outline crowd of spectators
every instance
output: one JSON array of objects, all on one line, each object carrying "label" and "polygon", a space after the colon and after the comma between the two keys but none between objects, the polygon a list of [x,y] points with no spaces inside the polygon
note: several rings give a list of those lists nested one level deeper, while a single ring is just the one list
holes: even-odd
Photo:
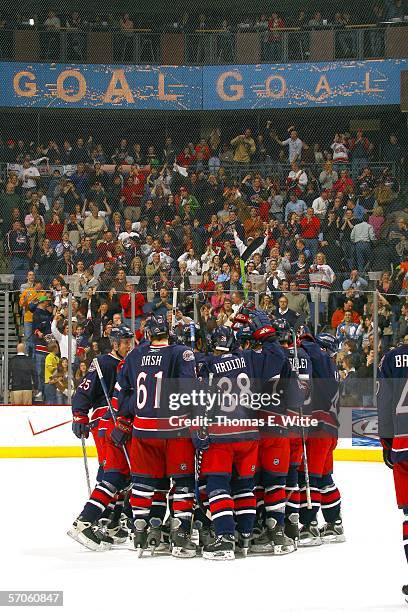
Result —
[{"label": "crowd of spectators", "polygon": [[[405,154],[395,135],[390,135],[387,152],[390,163],[374,169],[369,165],[376,148],[361,129],[352,134],[336,134],[327,150],[307,145],[292,125],[285,136],[276,132],[268,122],[265,131],[254,136],[249,128],[224,143],[217,128],[199,142],[178,146],[168,136],[159,149],[122,139],[111,152],[91,139],[79,138],[76,143],[51,141],[45,146],[35,147],[23,142],[6,141],[0,148],[0,159],[9,162],[7,177],[1,186],[0,201],[5,263],[14,277],[15,301],[21,309],[20,338],[24,338],[28,355],[37,363],[38,398],[53,404],[68,402],[68,359],[71,354],[75,385],[93,356],[109,351],[111,329],[122,323],[135,327],[140,338],[146,315],[151,311],[172,316],[172,288],[178,288],[177,326],[194,319],[198,303],[203,326],[209,331],[219,324],[231,325],[232,318],[247,298],[255,301],[273,317],[283,317],[296,326],[304,323],[333,329],[341,344],[339,362],[346,379],[353,370],[369,375],[372,370],[373,326],[373,288],[379,292],[379,325],[382,351],[405,339],[408,331],[408,211],[403,200]],[[69,350],[68,317],[68,294],[72,292],[73,338]],[[372,270],[383,273],[376,286],[369,283]]]},{"label": "crowd of spectators", "polygon": [[98,14],[85,11],[76,11],[70,12],[53,8],[38,14],[21,15],[16,12],[12,14],[3,14],[0,18],[0,29],[12,29],[22,27],[35,27],[40,30],[56,31],[61,29],[74,30],[107,30],[128,32],[140,28],[150,27],[155,30],[172,30],[191,31],[216,29],[223,30],[247,30],[263,32],[286,27],[319,27],[327,25],[341,27],[355,23],[379,23],[398,19],[403,20],[408,13],[407,0],[370,0],[362,3],[333,3],[322,8],[321,3],[309,3],[296,12],[292,6],[277,12],[266,7],[258,15],[254,11],[239,14],[223,13],[222,9],[212,14],[197,13],[191,14],[186,12],[182,14],[167,12],[163,15],[131,12],[123,13]]}]

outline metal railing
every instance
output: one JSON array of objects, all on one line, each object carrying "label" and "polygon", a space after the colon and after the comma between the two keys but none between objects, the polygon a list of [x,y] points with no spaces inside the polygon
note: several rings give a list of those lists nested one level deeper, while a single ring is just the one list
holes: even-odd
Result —
[{"label": "metal railing", "polygon": [[[184,50],[184,63],[188,65],[218,65],[240,63],[244,61],[242,46],[247,49],[251,63],[298,62],[317,60],[313,55],[312,35],[317,31],[332,32],[334,40],[334,59],[358,59],[381,58],[386,56],[388,33],[393,26],[408,26],[408,20],[391,24],[363,24],[338,28],[332,25],[298,28],[288,28],[258,31],[254,28],[241,31],[232,31],[228,29],[200,30],[179,32]],[[113,61],[123,63],[160,64],[165,54],[163,31],[157,31],[147,28],[129,31],[113,30],[105,30],[104,48],[97,48],[98,61],[109,63]],[[85,30],[63,29],[56,31],[30,30],[30,35],[33,39],[31,60],[87,63],[89,59],[91,46],[95,44],[90,37],[92,32]],[[20,35],[28,30],[0,30],[0,60],[17,60],[21,51]],[[239,37],[251,33],[252,37],[245,40],[238,53]],[[405,48],[401,34],[401,49]],[[95,48],[91,54],[95,57]]]},{"label": "metal railing", "polygon": [[[373,375],[365,381],[365,395],[371,396],[371,405],[375,406],[377,368],[381,355],[390,348],[402,342],[407,343],[408,337],[399,327],[399,314],[401,306],[408,302],[408,293],[403,289],[400,294],[381,294],[374,285],[382,273],[369,273],[371,288],[356,291],[354,298],[359,314],[359,325],[345,327],[346,323],[341,320],[337,326],[332,327],[346,296],[346,290],[324,290],[312,284],[310,290],[296,293],[284,290],[283,294],[291,300],[304,296],[308,299],[303,302],[305,309],[298,312],[295,327],[306,325],[316,333],[329,330],[338,337],[340,344],[338,361],[341,368],[344,355],[351,352],[357,360],[365,360],[372,350]],[[192,320],[202,322],[207,333],[219,325],[231,325],[233,318],[232,310],[237,308],[234,303],[245,298],[252,299],[256,308],[264,308],[272,317],[280,318],[278,299],[282,294],[281,289],[268,288],[267,277],[252,275],[247,278],[246,290],[233,290],[226,282],[223,297],[217,292],[200,290],[201,275],[191,276],[191,287],[185,291],[178,291],[177,309],[174,330],[180,330]],[[167,298],[159,299],[157,286],[151,286],[144,292],[137,291],[137,277],[128,276],[127,281],[136,287],[130,294],[131,315],[129,319],[124,318],[124,311],[116,301],[114,306],[108,291],[93,291],[94,299],[110,304],[110,325],[115,325],[115,317],[120,316],[122,323],[128,325],[134,335],[150,312],[156,312],[160,309],[169,313],[169,323],[173,316],[171,286]],[[56,298],[55,290],[52,295],[53,315],[60,314],[68,321],[68,347],[75,336],[76,325],[81,324],[92,330],[92,321],[96,315],[90,319],[77,309],[82,299],[89,299],[89,290],[74,294],[70,289],[70,277],[65,277],[68,294],[63,306],[55,306]],[[3,402],[7,403],[9,350],[8,341],[10,323],[6,317],[3,351],[0,370],[0,390]],[[92,344],[85,352],[72,354],[72,349],[68,348],[68,374],[67,403],[71,399],[74,388],[75,374],[81,360],[86,359],[87,351],[96,351]],[[144,296],[145,304],[141,310],[136,310],[136,293]],[[17,300],[20,291],[5,291],[6,305],[14,294]],[[28,344],[31,340],[19,337]],[[95,337],[101,342],[99,332]],[[91,333],[89,337],[90,344],[93,337]],[[347,350],[343,345],[348,342]],[[52,335],[47,339],[52,342]]]}]

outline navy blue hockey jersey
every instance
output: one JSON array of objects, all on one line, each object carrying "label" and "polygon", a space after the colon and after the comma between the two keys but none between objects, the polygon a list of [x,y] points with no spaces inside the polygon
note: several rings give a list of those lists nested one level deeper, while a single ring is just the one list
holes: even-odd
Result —
[{"label": "navy blue hockey jersey", "polygon": [[378,393],[377,397],[378,425],[380,438],[387,439],[393,439],[391,458],[394,463],[408,460],[408,345],[403,345],[391,350],[384,355],[380,363],[378,371]]},{"label": "navy blue hockey jersey", "polygon": [[142,344],[131,351],[126,358],[118,378],[117,387],[117,393],[118,411],[121,415],[134,417],[133,426],[133,437],[154,438],[185,437],[189,436],[189,429],[184,420],[190,417],[191,407],[181,400],[181,394],[191,392],[196,380],[195,361],[193,352],[184,345]]},{"label": "navy blue hockey jersey", "polygon": [[[292,370],[298,374],[302,396],[303,414],[308,416],[309,414],[311,403],[312,369],[311,359],[305,350],[300,345],[297,349],[297,361],[296,363],[295,349],[293,345],[287,347],[283,347],[284,351],[290,362]],[[293,411],[288,407],[288,413],[298,414],[298,411]]]},{"label": "navy blue hockey jersey", "polygon": [[300,386],[298,376],[292,368],[287,354],[277,341],[268,341],[263,344],[261,353],[255,353],[254,361],[257,377],[261,382],[263,392],[267,392],[271,398],[270,406],[262,407],[261,414],[265,423],[261,430],[279,435],[281,430],[287,427],[286,417],[293,413],[297,414],[304,399],[304,395]]},{"label": "navy blue hockey jersey", "polygon": [[258,430],[259,406],[254,395],[256,385],[253,361],[254,352],[249,350],[238,350],[235,352],[216,355],[212,354],[208,355],[202,365],[201,374],[207,384],[206,389],[212,401],[199,407],[199,414],[211,420],[208,430],[211,440],[215,442],[231,442],[254,439],[258,439]]},{"label": "navy blue hockey jersey", "polygon": [[[87,414],[92,410],[91,421],[92,426],[96,426],[100,418],[108,419],[111,418],[106,401],[95,366],[92,362],[89,367],[88,371],[79,385],[72,399],[72,411]],[[117,377],[117,373],[121,363],[121,359],[110,353],[96,357],[102,372],[110,399],[112,397]]]},{"label": "navy blue hockey jersey", "polygon": [[317,428],[309,431],[309,435],[315,433],[317,436],[319,432],[324,431],[334,436],[338,435],[339,393],[339,377],[338,370],[336,365],[328,353],[322,349],[314,342],[305,340],[301,342],[301,346],[306,352],[311,360],[313,377],[312,384],[311,407],[309,413],[312,419],[318,420],[318,424]]}]

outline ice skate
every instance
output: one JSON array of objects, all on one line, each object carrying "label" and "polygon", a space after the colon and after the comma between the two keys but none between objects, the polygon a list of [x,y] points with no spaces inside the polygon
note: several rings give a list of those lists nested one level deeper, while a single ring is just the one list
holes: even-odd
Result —
[{"label": "ice skate", "polygon": [[111,549],[111,543],[102,540],[97,532],[90,522],[85,522],[79,516],[78,519],[73,523],[72,527],[68,530],[67,535],[90,550],[97,551],[105,551]]},{"label": "ice skate", "polygon": [[107,527],[107,535],[113,539],[114,544],[122,544],[126,542],[129,536],[129,531],[122,526],[121,521],[115,523],[111,521]]},{"label": "ice skate", "polygon": [[251,533],[242,533],[236,532],[235,537],[235,553],[240,556],[246,557],[247,556],[251,540]]},{"label": "ice skate", "polygon": [[171,521],[170,542],[170,548],[172,556],[180,558],[191,558],[196,556],[196,545],[191,540],[191,535],[183,527],[180,520],[174,517]]},{"label": "ice skate", "polygon": [[216,536],[215,541],[204,546],[202,554],[203,558],[211,560],[234,560],[235,558],[234,549],[235,551],[235,539],[234,535],[227,534],[223,535]]},{"label": "ice skate", "polygon": [[300,530],[298,546],[301,547],[318,546],[322,545],[322,541],[320,533],[318,526],[317,521],[313,521],[308,525],[303,525]]},{"label": "ice skate", "polygon": [[139,557],[143,556],[143,552],[147,546],[147,539],[148,533],[147,528],[147,524],[146,520],[142,519],[138,519],[134,521],[133,543],[133,547],[136,551]]},{"label": "ice skate", "polygon": [[193,533],[197,533],[195,541],[193,537],[191,538],[196,545],[197,549],[197,554],[201,555],[204,547],[214,541],[215,535],[212,530],[210,525],[203,524],[202,521],[194,521]]},{"label": "ice skate", "polygon": [[250,543],[249,552],[251,554],[272,554],[273,550],[272,544],[265,528],[258,528],[255,533],[254,533]]},{"label": "ice skate", "polygon": [[271,519],[266,519],[267,533],[272,545],[272,551],[274,555],[282,555],[291,553],[295,551],[295,546],[293,540],[287,536],[284,532],[283,526],[279,525],[276,519],[270,518]]},{"label": "ice skate", "polygon": [[333,523],[327,523],[319,529],[321,538],[323,543],[340,543],[345,542],[346,538],[345,537],[344,530],[341,519],[339,519]]},{"label": "ice skate", "polygon": [[291,513],[290,515],[285,517],[285,523],[284,532],[286,536],[293,540],[296,550],[298,546],[299,536],[299,515],[296,513]]}]

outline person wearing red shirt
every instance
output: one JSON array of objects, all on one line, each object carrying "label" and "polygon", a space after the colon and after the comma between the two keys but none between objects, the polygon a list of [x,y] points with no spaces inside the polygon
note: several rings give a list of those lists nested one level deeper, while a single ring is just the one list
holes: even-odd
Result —
[{"label": "person wearing red shirt", "polygon": [[111,260],[115,258],[115,251],[116,241],[114,241],[112,231],[105,231],[103,240],[98,241],[96,249],[98,262],[105,262]]},{"label": "person wearing red shirt", "polygon": [[272,13],[272,14],[268,22],[268,46],[267,48],[269,57],[267,58],[273,61],[282,59],[282,32],[278,31],[285,27],[283,19],[278,16],[277,13]]},{"label": "person wearing red shirt", "polygon": [[314,261],[318,248],[318,239],[320,231],[321,224],[319,218],[314,214],[314,210],[311,206],[306,210],[306,215],[301,219],[300,224],[301,228],[301,232],[300,236],[305,244],[305,248],[309,250]]},{"label": "person wearing red shirt", "polygon": [[[129,328],[131,327],[132,313],[132,301],[131,294],[134,293],[134,287],[128,282],[125,287],[126,293],[122,293],[119,299],[123,314],[123,318],[124,322]],[[134,312],[135,316],[135,329],[138,329],[140,327],[140,323],[144,314],[143,307],[145,303],[145,299],[142,293],[136,291],[135,296]]]},{"label": "person wearing red shirt", "polygon": [[64,230],[64,224],[61,220],[59,215],[56,213],[54,213],[50,222],[45,225],[45,237],[48,238],[53,246],[62,241],[62,237]]},{"label": "person wearing red shirt", "polygon": [[354,192],[354,183],[352,179],[348,176],[348,170],[344,169],[345,170],[341,170],[339,179],[335,182],[333,186],[333,190],[337,193],[347,193],[349,194]]},{"label": "person wearing red shirt", "polygon": [[205,139],[204,138],[200,140],[199,144],[196,145],[195,149],[195,153],[202,153],[203,157],[203,160],[207,161],[210,157],[210,149]]},{"label": "person wearing red shirt", "polygon": [[198,284],[198,289],[202,290],[206,295],[207,299],[211,299],[211,295],[215,290],[215,282],[211,279],[211,275],[209,271],[205,271],[204,273],[203,271],[202,279],[199,285]]},{"label": "person wearing red shirt", "polygon": [[120,201],[124,207],[124,217],[133,221],[139,221],[141,210],[141,201],[145,188],[145,175],[142,173],[138,175],[134,174],[128,177],[124,186],[121,191],[121,196]]},{"label": "person wearing red shirt", "polygon": [[344,319],[344,312],[352,312],[352,322],[358,324],[360,323],[360,315],[355,311],[353,309],[354,304],[353,304],[352,300],[346,300],[343,307],[337,308],[334,312],[332,316],[331,323],[331,327],[336,330],[338,326]]},{"label": "person wearing red shirt", "polygon": [[189,147],[185,147],[181,153],[177,156],[176,160],[178,165],[187,168],[192,164],[195,162],[195,155],[193,155]]}]

